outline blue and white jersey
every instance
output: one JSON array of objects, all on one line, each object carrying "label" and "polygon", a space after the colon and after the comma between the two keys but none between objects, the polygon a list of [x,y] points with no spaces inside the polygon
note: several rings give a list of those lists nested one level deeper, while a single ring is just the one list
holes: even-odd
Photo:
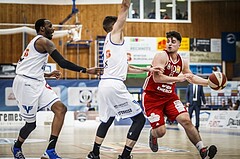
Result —
[{"label": "blue and white jersey", "polygon": [[37,36],[33,38],[24,51],[19,61],[18,62],[16,70],[16,74],[21,75],[22,75],[42,81],[45,80],[44,75],[44,70],[48,60],[48,55],[50,55],[46,52],[47,53],[41,53],[37,51],[34,45],[35,45],[36,40],[43,37],[42,35],[37,35]]},{"label": "blue and white jersey", "polygon": [[123,81],[127,80],[126,79],[128,68],[127,57],[127,53],[126,48],[124,42],[124,40],[122,44],[114,44],[111,40],[111,33],[108,33],[105,40],[104,45],[103,51],[104,55],[104,72],[102,76],[101,75],[101,79],[117,79]]}]

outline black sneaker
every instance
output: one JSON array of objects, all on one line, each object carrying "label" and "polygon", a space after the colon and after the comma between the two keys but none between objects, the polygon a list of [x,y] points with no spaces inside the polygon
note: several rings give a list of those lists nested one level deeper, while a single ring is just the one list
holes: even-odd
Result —
[{"label": "black sneaker", "polygon": [[120,155],[119,154],[118,159],[133,159],[133,156],[132,155],[125,158],[124,158]]},{"label": "black sneaker", "polygon": [[208,149],[208,147],[205,147],[200,150],[200,154],[202,158],[203,159],[207,159],[205,158],[209,157],[209,159],[213,159],[217,152],[217,147],[215,145],[211,145]]},{"label": "black sneaker", "polygon": [[87,155],[86,159],[100,159],[99,154],[97,157],[92,151]]},{"label": "black sneaker", "polygon": [[157,138],[152,135],[152,129],[150,130],[149,141],[149,145],[150,149],[154,152],[157,152],[158,150],[158,145]]}]

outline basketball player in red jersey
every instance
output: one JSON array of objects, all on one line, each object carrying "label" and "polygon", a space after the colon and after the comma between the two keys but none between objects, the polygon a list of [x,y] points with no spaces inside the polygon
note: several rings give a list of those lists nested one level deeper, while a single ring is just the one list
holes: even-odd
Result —
[{"label": "basketball player in red jersey", "polygon": [[204,145],[198,132],[195,127],[192,123],[189,116],[185,106],[184,106],[175,92],[175,88],[176,82],[182,82],[186,80],[190,83],[194,83],[199,85],[208,86],[208,80],[192,74],[190,69],[188,61],[184,60],[177,52],[181,44],[182,37],[177,31],[171,31],[165,34],[167,38],[166,49],[162,52],[156,54],[152,62],[152,67],[157,67],[164,68],[163,73],[149,73],[145,81],[143,88],[144,89],[143,96],[143,106],[147,117],[150,122],[152,129],[150,130],[149,145],[153,152],[158,152],[158,147],[157,138],[163,137],[166,132],[164,117],[165,115],[172,121],[177,120],[184,128],[187,135],[190,140],[196,147],[199,151],[202,159],[209,158],[213,158],[218,150],[214,144],[209,147],[205,146]]}]

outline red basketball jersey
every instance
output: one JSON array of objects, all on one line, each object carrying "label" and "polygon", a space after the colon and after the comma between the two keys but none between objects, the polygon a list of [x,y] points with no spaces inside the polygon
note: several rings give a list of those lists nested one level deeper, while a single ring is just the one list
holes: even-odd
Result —
[{"label": "red basketball jersey", "polygon": [[[147,77],[143,86],[144,91],[146,91],[153,92],[153,93],[161,95],[161,96],[170,95],[175,92],[175,83],[156,83],[154,82],[152,73],[148,73],[148,77]],[[177,57],[177,61],[175,62],[173,62],[168,52],[165,50],[164,54],[166,52],[168,56],[169,59],[167,65],[166,63],[165,69],[163,74],[167,76],[175,77],[179,75],[182,71],[183,62],[181,57],[178,53]]]}]

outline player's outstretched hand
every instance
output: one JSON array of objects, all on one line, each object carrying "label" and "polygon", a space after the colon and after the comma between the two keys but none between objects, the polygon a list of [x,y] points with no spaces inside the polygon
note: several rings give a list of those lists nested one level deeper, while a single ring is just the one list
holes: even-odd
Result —
[{"label": "player's outstretched hand", "polygon": [[87,68],[86,73],[91,74],[93,74],[98,75],[98,76],[103,74],[103,68],[97,67],[90,67],[92,68]]},{"label": "player's outstretched hand", "polygon": [[194,74],[190,73],[185,73],[184,75],[186,79],[189,83],[193,83],[193,80]]},{"label": "player's outstretched hand", "polygon": [[55,70],[50,73],[45,73],[45,77],[55,77],[56,79],[60,79],[61,77],[61,72],[59,70]]},{"label": "player's outstretched hand", "polygon": [[176,77],[178,77],[178,82],[184,82],[186,79],[185,75],[181,74],[180,74]]}]

